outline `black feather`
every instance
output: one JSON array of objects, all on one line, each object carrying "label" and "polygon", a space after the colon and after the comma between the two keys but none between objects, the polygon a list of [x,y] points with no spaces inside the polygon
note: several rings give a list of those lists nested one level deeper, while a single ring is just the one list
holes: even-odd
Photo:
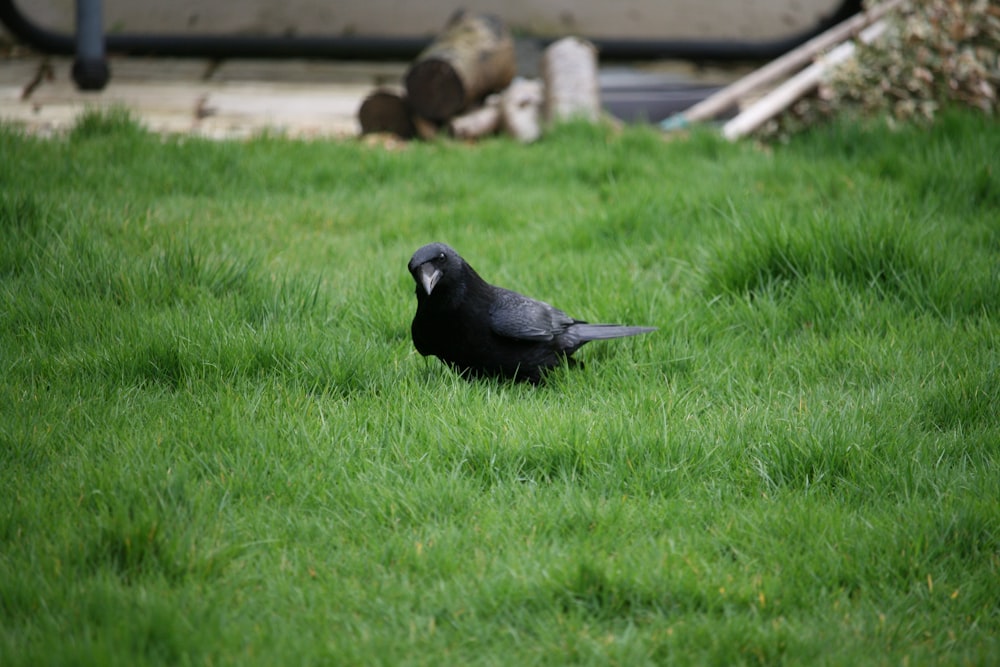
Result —
[{"label": "black feather", "polygon": [[417,250],[407,266],[416,283],[417,309],[411,328],[414,345],[421,354],[437,356],[462,374],[471,377],[495,377],[539,383],[546,372],[564,362],[587,341],[632,336],[655,331],[655,327],[630,326],[611,324],[591,324],[574,318],[548,304],[487,283],[450,247],[441,243],[432,243]]}]

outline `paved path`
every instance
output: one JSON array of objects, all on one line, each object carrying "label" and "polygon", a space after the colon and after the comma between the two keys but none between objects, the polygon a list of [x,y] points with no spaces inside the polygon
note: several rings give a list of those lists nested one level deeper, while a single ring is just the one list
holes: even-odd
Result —
[{"label": "paved path", "polygon": [[399,82],[406,67],[406,63],[374,63],[234,60],[217,63],[201,60],[122,58],[111,58],[112,80],[102,92],[79,92],[70,77],[71,59],[30,55],[0,58],[0,119],[21,123],[30,131],[45,135],[63,132],[85,108],[127,107],[152,131],[172,133],[191,133],[215,138],[246,137],[266,130],[297,137],[352,136],[359,133],[356,114],[361,101],[378,84]]}]

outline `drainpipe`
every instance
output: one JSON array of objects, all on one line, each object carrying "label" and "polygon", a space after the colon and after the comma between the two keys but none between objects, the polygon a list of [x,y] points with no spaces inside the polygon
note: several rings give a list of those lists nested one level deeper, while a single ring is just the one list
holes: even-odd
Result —
[{"label": "drainpipe", "polygon": [[80,90],[89,91],[103,90],[110,77],[110,71],[106,60],[102,18],[101,0],[76,0],[76,38],[75,42],[76,56],[72,66],[72,77]]}]

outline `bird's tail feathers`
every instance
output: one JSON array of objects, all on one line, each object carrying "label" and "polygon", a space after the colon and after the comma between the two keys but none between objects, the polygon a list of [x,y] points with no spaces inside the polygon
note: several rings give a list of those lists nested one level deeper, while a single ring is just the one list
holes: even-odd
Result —
[{"label": "bird's tail feathers", "polygon": [[576,337],[583,341],[609,339],[633,336],[656,331],[658,327],[635,326],[631,326],[612,324],[600,324],[578,323],[573,326],[573,331]]}]

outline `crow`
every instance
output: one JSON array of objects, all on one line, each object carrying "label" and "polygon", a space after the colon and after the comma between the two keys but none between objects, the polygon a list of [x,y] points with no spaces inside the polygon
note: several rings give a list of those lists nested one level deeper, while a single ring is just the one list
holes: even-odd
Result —
[{"label": "crow", "polygon": [[419,248],[408,263],[408,269],[416,283],[417,310],[411,326],[412,339],[417,350],[422,356],[435,355],[465,377],[505,379],[539,384],[546,372],[565,361],[584,344],[592,340],[618,338],[656,331],[655,327],[626,326],[611,324],[591,324],[574,318],[548,304],[488,283],[452,248],[442,243],[432,243]]}]

